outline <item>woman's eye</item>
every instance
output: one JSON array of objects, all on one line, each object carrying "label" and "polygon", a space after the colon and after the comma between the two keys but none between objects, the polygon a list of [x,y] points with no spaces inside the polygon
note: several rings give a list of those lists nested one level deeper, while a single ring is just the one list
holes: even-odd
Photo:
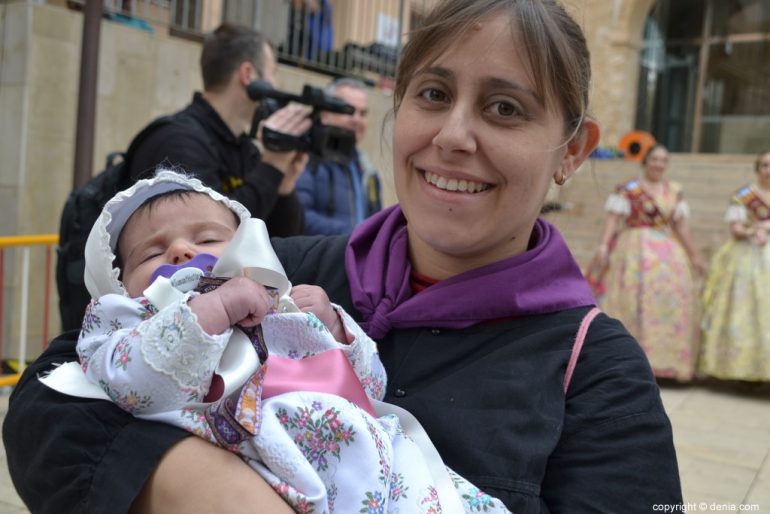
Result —
[{"label": "woman's eye", "polygon": [[518,109],[512,103],[502,101],[498,101],[493,103],[490,109],[494,114],[505,117],[509,117],[514,116],[518,113]]},{"label": "woman's eye", "polygon": [[442,91],[438,89],[434,88],[426,88],[419,93],[419,96],[426,100],[430,102],[445,102],[447,99],[447,95]]}]

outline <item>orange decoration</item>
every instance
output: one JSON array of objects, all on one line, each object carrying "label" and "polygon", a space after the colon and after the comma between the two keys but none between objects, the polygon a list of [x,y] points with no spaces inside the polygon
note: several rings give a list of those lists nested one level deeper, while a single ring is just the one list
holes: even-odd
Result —
[{"label": "orange decoration", "polygon": [[655,145],[656,141],[653,135],[645,131],[638,130],[629,132],[622,137],[619,144],[619,148],[624,154],[624,159],[640,162],[651,147]]}]

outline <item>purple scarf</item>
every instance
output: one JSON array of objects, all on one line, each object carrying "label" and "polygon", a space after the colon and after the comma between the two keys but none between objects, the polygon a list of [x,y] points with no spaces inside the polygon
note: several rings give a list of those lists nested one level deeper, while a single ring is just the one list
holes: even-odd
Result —
[{"label": "purple scarf", "polygon": [[408,259],[407,223],[398,204],[372,216],[354,230],[346,250],[346,268],[354,305],[363,316],[362,328],[373,338],[382,338],[393,328],[464,328],[486,321],[509,317],[549,313],[581,306],[595,305],[595,300],[578,266],[557,229],[539,218],[535,225],[528,250],[521,254],[450,277],[413,295],[410,282],[411,264]]}]

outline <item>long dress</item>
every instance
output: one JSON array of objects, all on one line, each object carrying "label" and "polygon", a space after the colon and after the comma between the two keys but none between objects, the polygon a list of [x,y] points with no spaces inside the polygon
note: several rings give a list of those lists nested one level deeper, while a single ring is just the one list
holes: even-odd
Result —
[{"label": "long dress", "polygon": [[[770,244],[760,245],[750,239],[730,239],[714,255],[709,271],[703,297],[703,346],[698,371],[717,378],[762,381],[770,380],[770,317],[766,310],[770,302]],[[729,223],[740,222],[751,228],[756,222],[770,220],[770,198],[765,198],[755,186],[747,186],[740,189],[734,196],[724,219]]]},{"label": "long dress", "polygon": [[601,304],[606,313],[620,319],[641,344],[656,376],[686,381],[693,377],[697,353],[694,348],[695,342],[696,297],[692,272],[686,252],[672,230],[674,221],[689,215],[689,209],[682,197],[681,186],[674,182],[664,182],[661,193],[654,195],[645,189],[637,178],[619,186],[608,199],[605,208],[609,212],[624,216],[624,226],[617,235],[605,281],[606,292]]}]

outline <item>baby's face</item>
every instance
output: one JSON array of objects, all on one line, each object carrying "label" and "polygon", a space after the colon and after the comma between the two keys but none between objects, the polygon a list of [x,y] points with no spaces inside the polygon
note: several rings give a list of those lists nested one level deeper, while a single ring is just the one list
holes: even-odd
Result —
[{"label": "baby's face", "polygon": [[184,197],[173,197],[162,199],[150,207],[136,212],[129,220],[123,230],[119,240],[118,251],[122,258],[123,284],[131,297],[141,296],[143,291],[148,287],[151,275],[162,264],[182,264],[200,253],[207,253],[219,257],[233,236],[237,228],[236,220],[232,211],[222,204],[204,195],[195,194]]}]

